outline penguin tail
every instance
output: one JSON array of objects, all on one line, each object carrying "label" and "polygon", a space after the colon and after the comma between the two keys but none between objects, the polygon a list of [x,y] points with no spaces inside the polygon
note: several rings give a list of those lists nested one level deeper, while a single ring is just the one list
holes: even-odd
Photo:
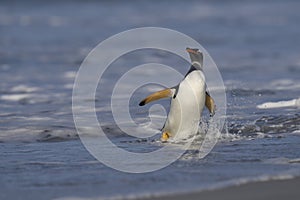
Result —
[{"label": "penguin tail", "polygon": [[163,90],[162,90],[154,93],[148,96],[139,103],[139,106],[144,106],[146,104],[150,103],[150,102],[158,100],[164,98],[172,97],[172,92],[170,88],[168,88]]}]

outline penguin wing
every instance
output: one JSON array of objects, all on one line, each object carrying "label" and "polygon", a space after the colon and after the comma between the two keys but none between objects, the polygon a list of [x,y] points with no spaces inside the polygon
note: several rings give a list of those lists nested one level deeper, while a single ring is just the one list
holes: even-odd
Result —
[{"label": "penguin wing", "polygon": [[210,95],[208,92],[206,92],[205,105],[208,109],[210,113],[210,116],[213,116],[215,114],[216,106],[214,100]]},{"label": "penguin wing", "polygon": [[158,100],[164,98],[172,97],[173,93],[171,89],[169,88],[162,90],[154,93],[148,96],[139,103],[139,106],[144,106],[144,105],[153,101]]}]

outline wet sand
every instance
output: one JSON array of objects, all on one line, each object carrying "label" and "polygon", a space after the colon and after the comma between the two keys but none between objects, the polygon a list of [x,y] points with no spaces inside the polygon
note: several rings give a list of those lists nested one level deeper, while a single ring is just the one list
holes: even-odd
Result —
[{"label": "wet sand", "polygon": [[284,180],[275,180],[263,182],[254,182],[215,190],[196,192],[189,193],[185,194],[169,195],[161,197],[153,197],[143,198],[144,200],[148,199],[161,200],[179,200],[183,199],[188,200],[220,200],[218,199],[227,200],[241,200],[239,199],[248,200],[264,200],[268,199],[277,200],[287,199],[291,200],[295,199],[300,199],[300,178],[294,178],[296,179]]}]

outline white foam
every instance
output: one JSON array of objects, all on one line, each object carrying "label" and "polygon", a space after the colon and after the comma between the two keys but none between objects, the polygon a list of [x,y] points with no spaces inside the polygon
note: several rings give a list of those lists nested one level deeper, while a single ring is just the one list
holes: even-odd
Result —
[{"label": "white foam", "polygon": [[32,87],[25,85],[16,85],[18,86],[13,86],[15,87],[11,88],[11,92],[20,92],[20,93],[22,92],[29,93],[38,91],[40,89],[37,87]]},{"label": "white foam", "polygon": [[290,160],[291,159],[289,159],[285,157],[280,157],[276,158],[271,158],[264,161],[265,163],[270,164],[288,164]]},{"label": "white foam", "polygon": [[2,95],[0,98],[1,100],[12,101],[19,101],[23,99],[29,98],[31,95],[27,94],[11,94],[7,95]]},{"label": "white foam", "polygon": [[77,72],[75,71],[67,71],[69,72],[65,72],[64,75],[65,78],[74,79],[76,76]]},{"label": "white foam", "polygon": [[18,129],[8,130],[2,130],[0,135],[0,139],[2,142],[5,141],[16,141],[29,142],[36,141],[37,137],[37,135],[42,131],[38,130],[34,130],[29,128],[16,128]]},{"label": "white foam", "polygon": [[[1,101],[2,100],[9,101],[19,101],[25,99],[32,98],[34,94],[32,93],[41,89],[37,87],[33,87],[26,85],[21,85],[23,84],[19,85],[18,85],[11,88],[9,92],[12,92],[12,94],[4,94],[0,96]],[[30,93],[32,94],[29,94]]]},{"label": "white foam", "polygon": [[262,103],[264,104],[257,105],[257,108],[262,109],[278,108],[291,107],[296,107],[300,108],[300,97],[299,99],[295,99],[286,101],[270,102]]},{"label": "white foam", "polygon": [[291,133],[295,134],[300,134],[300,130],[296,130]]}]

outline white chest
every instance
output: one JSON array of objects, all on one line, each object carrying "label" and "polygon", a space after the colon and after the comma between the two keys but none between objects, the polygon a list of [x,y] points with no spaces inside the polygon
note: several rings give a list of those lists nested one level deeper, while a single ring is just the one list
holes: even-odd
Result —
[{"label": "white chest", "polygon": [[198,129],[199,122],[201,117],[201,115],[205,102],[205,77],[201,71],[195,70],[187,75],[183,81],[179,85],[178,90],[175,98],[172,99],[171,104],[170,111],[165,125],[164,130],[171,133],[171,135],[176,135],[176,138],[182,138],[186,137],[191,134],[194,134]]}]

